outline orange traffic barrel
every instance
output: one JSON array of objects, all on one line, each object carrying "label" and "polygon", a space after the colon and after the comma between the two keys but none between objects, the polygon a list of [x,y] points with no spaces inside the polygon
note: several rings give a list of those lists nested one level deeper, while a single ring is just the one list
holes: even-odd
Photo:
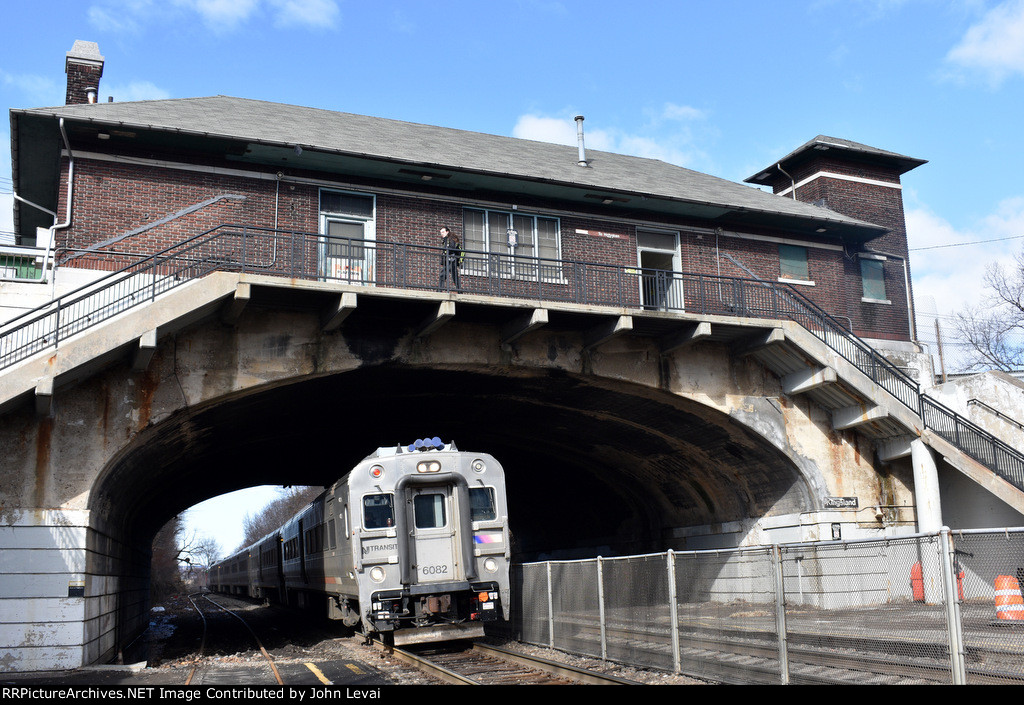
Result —
[{"label": "orange traffic barrel", "polygon": [[1017,579],[1011,576],[1001,575],[995,579],[995,605],[998,618],[1004,620],[1024,620],[1024,602]]},{"label": "orange traffic barrel", "polygon": [[917,602],[925,602],[925,596],[922,565],[919,561],[912,566],[911,573],[911,579],[913,599]]}]

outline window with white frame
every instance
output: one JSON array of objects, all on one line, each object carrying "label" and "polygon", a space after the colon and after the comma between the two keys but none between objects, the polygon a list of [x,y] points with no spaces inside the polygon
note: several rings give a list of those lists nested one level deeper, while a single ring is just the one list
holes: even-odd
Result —
[{"label": "window with white frame", "polygon": [[884,258],[878,258],[862,255],[860,260],[862,280],[862,300],[867,302],[888,303],[884,273]]},{"label": "window with white frame", "polygon": [[806,247],[780,244],[778,248],[780,268],[779,281],[806,284],[814,284],[809,275],[808,258],[808,251]]},{"label": "window with white frame", "polygon": [[[492,275],[559,279],[561,275],[560,268],[555,260],[560,258],[559,220],[555,218],[495,210],[464,209],[463,245],[467,252],[464,270],[469,275]],[[491,257],[479,257],[479,252],[488,253]]]}]

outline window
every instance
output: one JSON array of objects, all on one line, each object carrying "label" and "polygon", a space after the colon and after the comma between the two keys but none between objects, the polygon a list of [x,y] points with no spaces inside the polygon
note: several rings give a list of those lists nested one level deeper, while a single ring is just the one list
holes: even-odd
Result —
[{"label": "window", "polygon": [[786,245],[779,245],[780,279],[810,282],[807,253],[807,248],[798,246]]},{"label": "window", "polygon": [[884,276],[884,261],[879,259],[867,258],[862,257],[860,261],[863,292],[863,299],[878,302],[887,302],[886,290]]},{"label": "window", "polygon": [[377,529],[390,527],[394,525],[393,494],[374,494],[364,496],[363,500],[364,512],[364,528],[369,529]]},{"label": "window", "polygon": [[419,494],[414,497],[414,507],[415,525],[417,529],[441,528],[446,525],[445,510],[445,496],[441,494]]},{"label": "window", "polygon": [[322,213],[339,214],[348,215],[364,219],[372,219],[374,214],[374,196],[328,191],[324,190],[320,192],[320,209]]},{"label": "window", "polygon": [[471,510],[471,521],[484,521],[496,519],[496,514],[493,488],[478,488],[469,488],[469,495]]},{"label": "window", "polygon": [[465,209],[464,213],[463,244],[467,251],[489,253],[499,257],[483,258],[468,253],[464,269],[468,275],[486,276],[493,275],[527,277],[533,278],[539,276],[548,280],[561,278],[560,267],[554,262],[537,261],[534,257],[543,260],[557,260],[560,256],[559,220],[554,218],[491,210]]}]

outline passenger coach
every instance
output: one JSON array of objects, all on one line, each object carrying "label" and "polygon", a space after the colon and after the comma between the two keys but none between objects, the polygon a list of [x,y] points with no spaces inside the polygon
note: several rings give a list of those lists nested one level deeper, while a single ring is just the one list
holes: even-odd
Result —
[{"label": "passenger coach", "polygon": [[499,463],[489,454],[464,452],[435,438],[421,440],[406,447],[379,448],[282,527],[212,568],[211,585],[219,591],[284,602],[296,606],[326,609],[327,616],[369,633],[387,633],[398,643],[481,636],[484,622],[508,618],[510,548],[504,473]]}]

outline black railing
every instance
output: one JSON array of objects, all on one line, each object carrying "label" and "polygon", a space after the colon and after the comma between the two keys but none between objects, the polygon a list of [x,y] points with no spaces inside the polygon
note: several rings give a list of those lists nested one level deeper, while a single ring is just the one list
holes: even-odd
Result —
[{"label": "black railing", "polygon": [[[461,254],[456,278],[447,270],[449,253],[440,247],[327,237],[319,234],[224,224],[123,267],[98,280],[0,326],[0,369],[7,367],[193,279],[217,270],[385,287],[445,291],[639,309],[794,321],[826,344],[923,420],[923,424],[1024,491],[1024,455],[922,393],[916,382],[800,292],[788,285],[757,280],[577,261],[471,251]],[[116,255],[108,251],[74,252],[77,265],[92,261],[95,267],[110,266]]]}]

